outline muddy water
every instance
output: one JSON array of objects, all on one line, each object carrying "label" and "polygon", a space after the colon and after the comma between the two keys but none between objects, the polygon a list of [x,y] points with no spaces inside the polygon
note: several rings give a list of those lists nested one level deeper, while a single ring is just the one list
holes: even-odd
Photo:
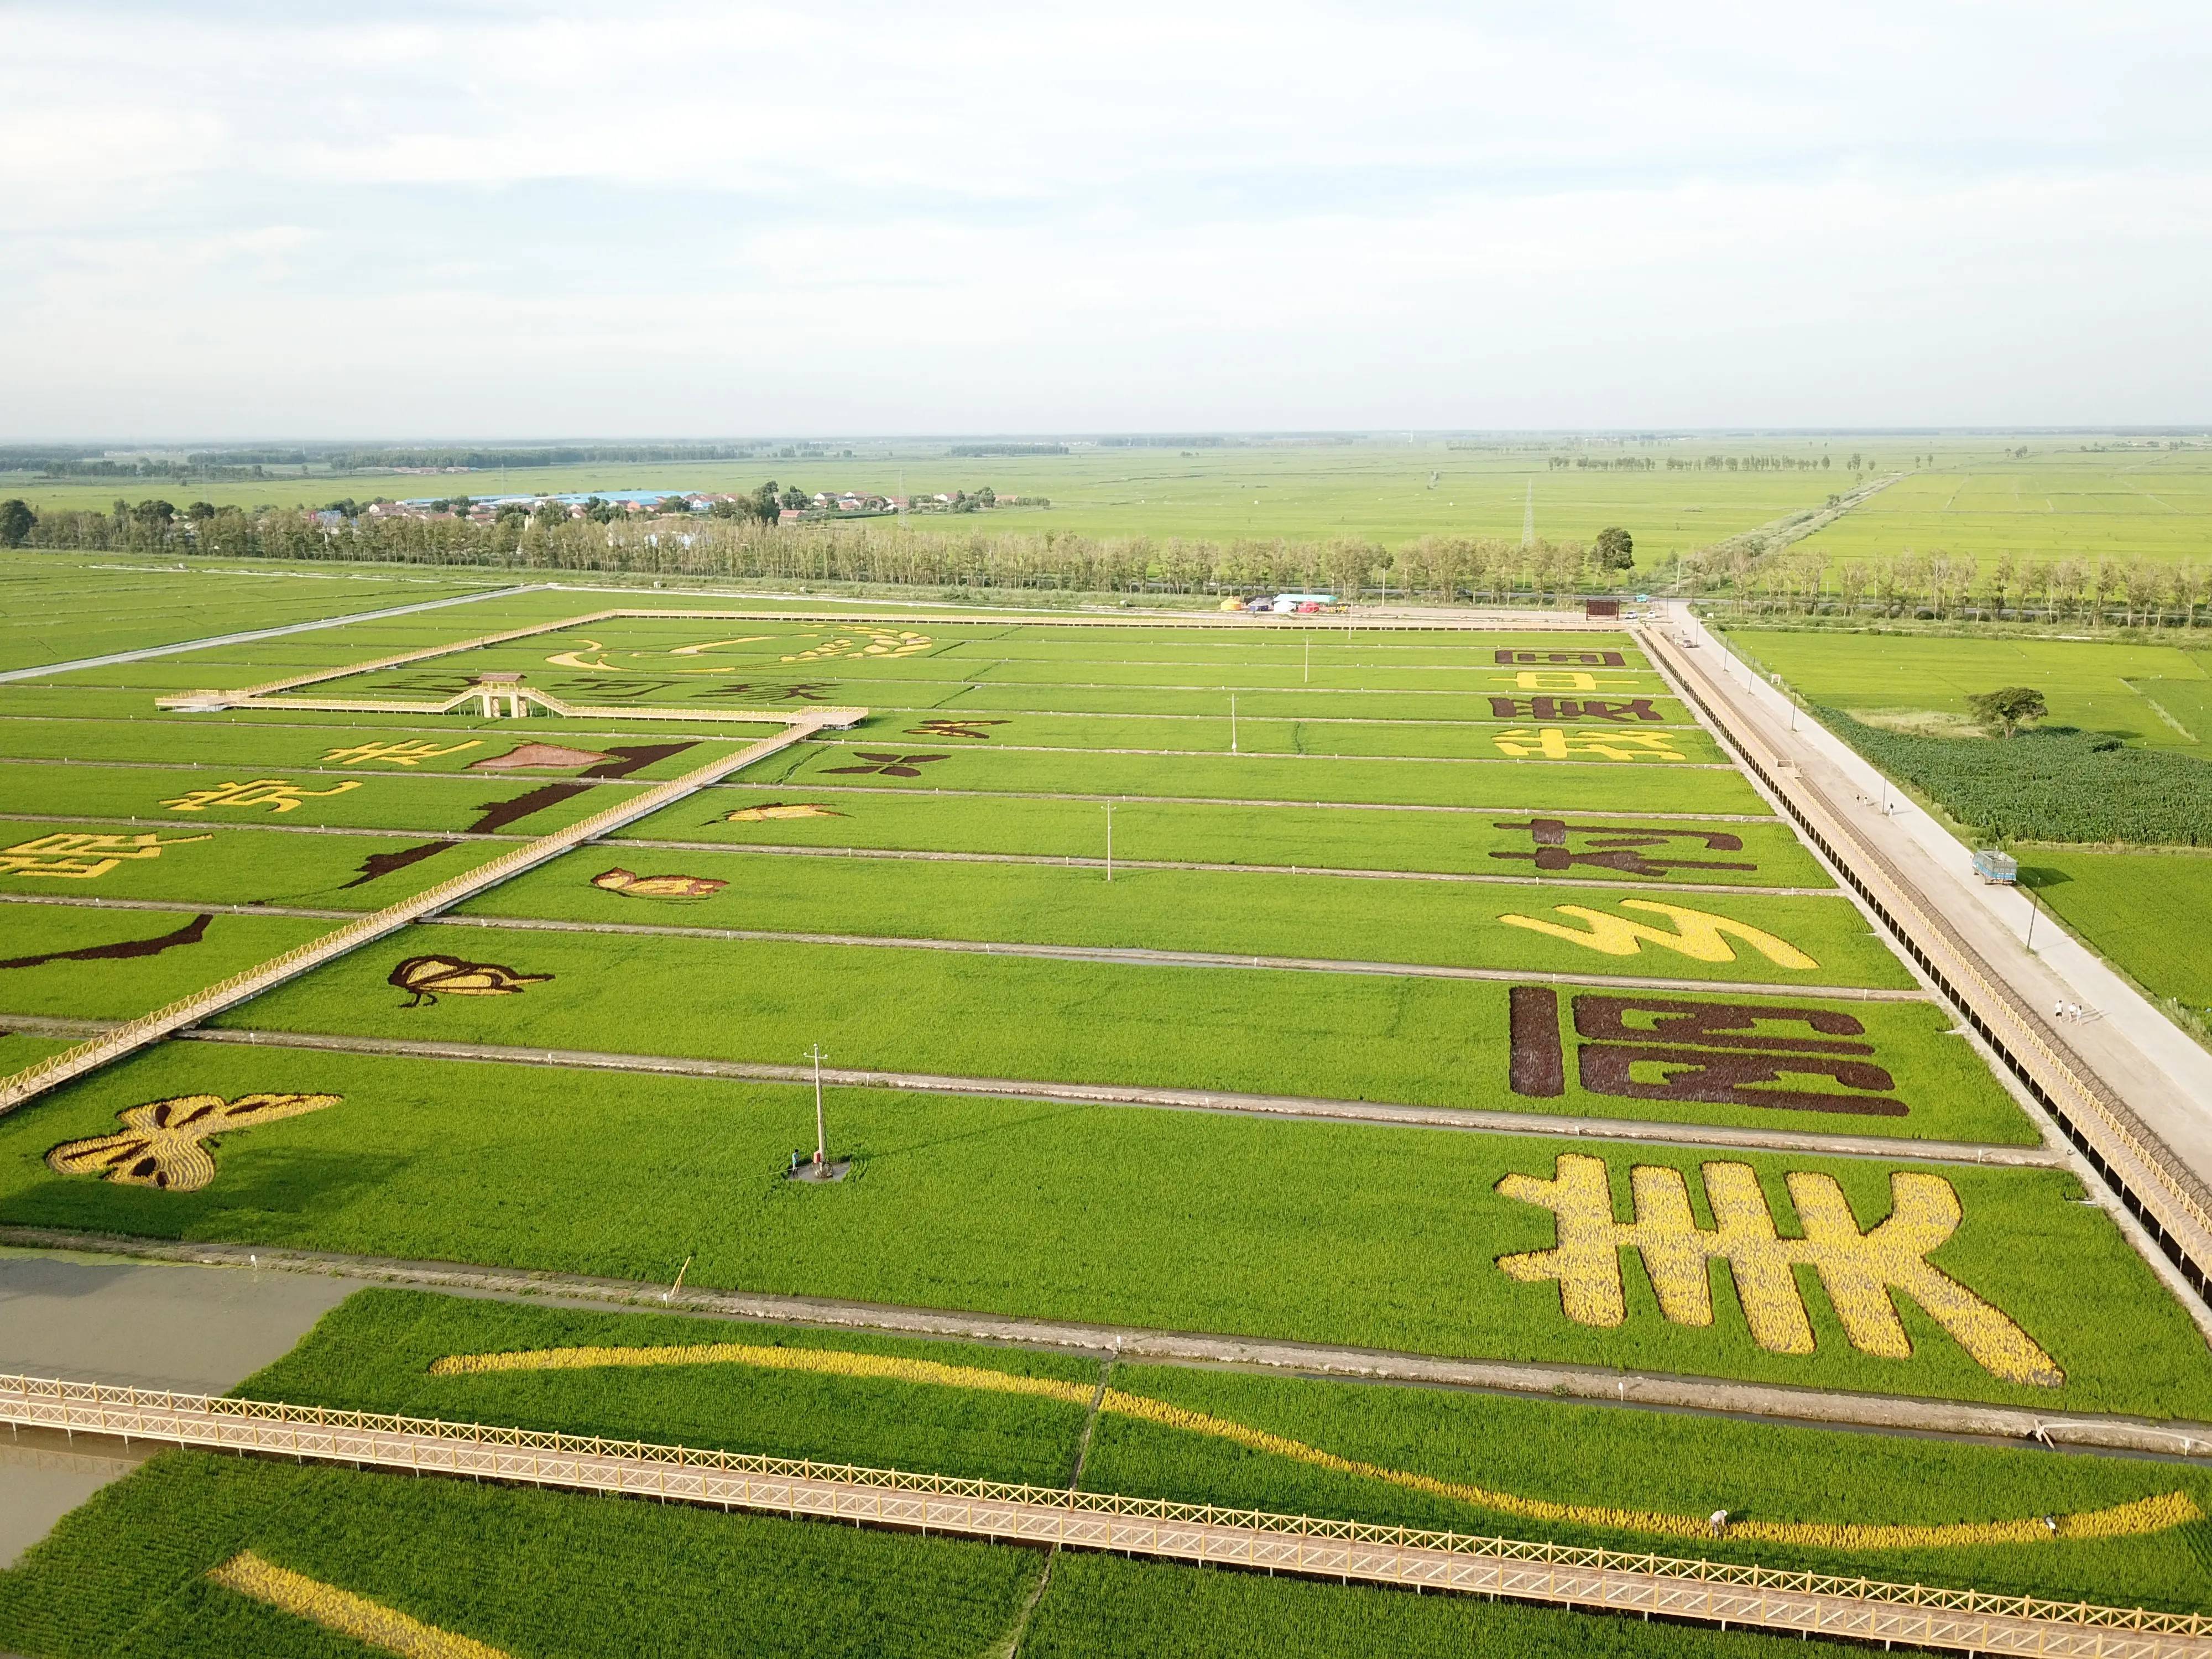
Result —
[{"label": "muddy water", "polygon": [[[307,1275],[181,1266],[119,1263],[110,1258],[0,1249],[0,1370],[150,1388],[222,1393],[289,1350],[322,1314],[360,1285],[353,1281]],[[0,1437],[0,1567],[46,1534],[55,1522],[108,1481],[125,1474],[151,1451],[116,1441],[29,1431]]]}]

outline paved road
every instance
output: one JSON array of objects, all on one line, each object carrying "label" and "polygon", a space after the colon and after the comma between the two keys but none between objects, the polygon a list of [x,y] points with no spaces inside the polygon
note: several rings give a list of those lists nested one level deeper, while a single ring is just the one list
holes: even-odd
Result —
[{"label": "paved road", "polygon": [[1674,606],[1676,629],[1694,629],[1699,648],[1690,653],[1710,694],[1720,696],[1759,728],[1762,738],[1843,811],[1855,811],[1856,825],[1932,900],[1990,966],[2039,1013],[2063,1001],[2094,1011],[2094,1018],[2055,1023],[2064,1040],[2200,1179],[2212,1183],[2212,1056],[2045,913],[2033,920],[2033,949],[2027,945],[2033,907],[2026,892],[1985,884],[1971,871],[1970,851],[1923,811],[1900,797],[1875,769],[1807,714],[1796,714],[1790,701]]}]

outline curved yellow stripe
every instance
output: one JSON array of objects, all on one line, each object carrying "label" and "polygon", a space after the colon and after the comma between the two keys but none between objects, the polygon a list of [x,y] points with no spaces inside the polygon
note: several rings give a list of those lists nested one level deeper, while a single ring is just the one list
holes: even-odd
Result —
[{"label": "curved yellow stripe", "polygon": [[[1526,1519],[1577,1523],[1680,1538],[1723,1536],[1754,1541],[1854,1551],[2036,1542],[2058,1538],[2109,1538],[2141,1535],[2195,1522],[2204,1513],[2186,1492],[2179,1490],[2090,1511],[2008,1521],[1932,1524],[1730,1521],[1717,1535],[1708,1518],[1658,1511],[1559,1503],[1352,1460],[1272,1432],[1109,1387],[1100,1398],[1103,1411],[1227,1441],[1254,1450]],[[447,1376],[505,1371],[729,1363],[817,1374],[877,1378],[1036,1396],[1087,1406],[1094,1395],[1091,1385],[880,1354],[723,1343],[656,1347],[588,1346],[441,1358],[430,1367],[433,1375]]]},{"label": "curved yellow stripe", "polygon": [[246,1550],[210,1571],[207,1577],[229,1589],[367,1644],[412,1659],[508,1659],[501,1650],[422,1622],[376,1601],[276,1565]]}]

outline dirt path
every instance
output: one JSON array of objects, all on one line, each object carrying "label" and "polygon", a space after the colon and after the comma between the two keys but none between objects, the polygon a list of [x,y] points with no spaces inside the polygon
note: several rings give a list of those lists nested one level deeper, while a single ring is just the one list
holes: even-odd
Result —
[{"label": "dirt path", "polygon": [[1155,1364],[1237,1366],[1330,1378],[1433,1385],[1937,1437],[1966,1437],[2212,1460],[2212,1424],[2159,1424],[2106,1414],[2037,1413],[2025,1408],[1540,1364],[1448,1358],[1387,1351],[899,1306],[829,1298],[705,1290],[588,1276],[211,1243],[178,1243],[21,1226],[0,1226],[0,1244],[242,1269],[308,1273],[529,1301],[630,1305],[753,1322],[860,1329],[1055,1349]]}]

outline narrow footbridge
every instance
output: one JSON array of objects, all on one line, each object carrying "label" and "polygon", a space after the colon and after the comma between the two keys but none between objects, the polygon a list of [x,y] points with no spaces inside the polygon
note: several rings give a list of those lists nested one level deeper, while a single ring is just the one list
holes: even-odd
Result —
[{"label": "narrow footbridge", "polygon": [[2212,1659],[2212,1618],[1526,1541],[540,1431],[18,1376],[0,1376],[0,1422],[204,1449],[677,1502],[1047,1547],[1078,1548],[1272,1572],[1979,1655],[2082,1656],[2093,1659]]}]

